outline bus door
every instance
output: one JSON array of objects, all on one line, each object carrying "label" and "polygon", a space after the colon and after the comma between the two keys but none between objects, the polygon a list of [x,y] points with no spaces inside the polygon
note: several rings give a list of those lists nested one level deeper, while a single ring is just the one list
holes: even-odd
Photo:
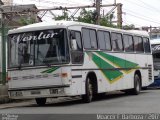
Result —
[{"label": "bus door", "polygon": [[124,83],[125,81],[124,88],[125,89],[131,88],[131,85],[133,88],[133,82],[129,80],[133,80],[133,75],[134,73],[132,72],[137,65],[138,65],[135,60],[134,45],[133,37],[131,35],[125,34],[123,35],[123,39],[125,54],[125,71],[124,69],[125,74]]},{"label": "bus door", "polygon": [[71,74],[72,78],[72,84],[71,86],[73,90],[72,89],[72,94],[76,95],[81,94],[82,90],[82,85],[83,79],[82,72],[83,56],[84,56],[83,53],[82,44],[81,37],[81,33],[79,31],[75,31],[73,30],[71,31],[70,32],[70,38],[71,54],[71,61],[72,65],[71,69],[72,67],[71,71],[72,70]]}]

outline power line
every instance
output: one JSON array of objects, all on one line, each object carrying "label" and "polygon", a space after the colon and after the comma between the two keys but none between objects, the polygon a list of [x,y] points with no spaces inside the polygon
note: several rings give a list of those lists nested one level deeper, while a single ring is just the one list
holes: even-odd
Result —
[{"label": "power line", "polygon": [[154,9],[155,11],[159,13],[160,11],[160,10],[152,6],[151,5],[144,2],[140,0],[137,1],[142,2],[140,3],[144,4],[150,8]]},{"label": "power line", "polygon": [[[136,12],[132,11],[128,9],[123,9],[129,11],[132,13],[136,13],[134,14],[139,15],[150,20],[152,20],[154,19],[147,16],[145,16]],[[159,22],[160,21],[154,20],[155,22]],[[128,12],[127,11],[127,13],[128,13]]]},{"label": "power line", "polygon": [[[77,2],[79,3],[75,2],[71,1],[73,2],[55,2],[47,0],[40,1],[38,0],[31,0],[29,1],[33,1],[36,2],[34,1],[41,3],[52,4],[56,5],[54,4],[58,5],[62,5],[62,4],[66,6],[67,5],[71,5],[69,6],[74,5],[74,6],[78,4],[84,5],[86,4],[82,4],[82,1],[81,3]],[[68,1],[69,0],[67,0],[67,1]],[[70,3],[72,4],[69,4]]]},{"label": "power line", "polygon": [[[150,8],[152,7],[149,7],[145,6],[147,5],[143,6],[140,4],[139,4],[136,2],[134,1],[133,3],[133,0],[132,1],[128,0],[125,1],[128,2],[132,4],[136,4],[135,5],[140,7],[148,11],[149,12],[153,13],[153,9]],[[159,13],[157,10],[155,11],[158,13]]]},{"label": "power line", "polygon": [[[55,5],[58,6],[66,5],[64,6],[68,5],[73,6],[74,4],[74,6],[78,4],[76,3],[69,4],[65,2],[55,2],[44,0],[43,1],[43,5],[44,3],[47,4],[54,4],[55,7]],[[32,0],[30,1],[34,1],[36,0]]]},{"label": "power line", "polygon": [[129,15],[137,18],[143,20],[148,21],[153,23],[160,24],[160,22],[152,21],[154,20],[147,19],[143,17],[138,16],[130,13],[126,13]]}]

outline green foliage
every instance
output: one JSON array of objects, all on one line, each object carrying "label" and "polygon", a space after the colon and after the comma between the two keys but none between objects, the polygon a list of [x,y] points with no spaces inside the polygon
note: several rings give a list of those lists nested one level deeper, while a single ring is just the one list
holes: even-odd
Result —
[{"label": "green foliage", "polygon": [[[97,15],[96,11],[89,10],[83,9],[81,10],[83,11],[81,11],[79,16],[77,17],[76,21],[87,23],[94,24],[96,23]],[[100,25],[105,26],[111,27],[115,27],[117,26],[111,23],[111,22],[114,16],[112,13],[108,18],[108,16],[104,16],[100,18]],[[63,15],[59,15],[53,19],[57,20],[71,20],[72,18],[71,19],[66,11],[65,12],[64,10]]]},{"label": "green foliage", "polygon": [[128,30],[135,29],[135,25],[131,24],[129,25],[127,25],[123,26],[123,29]]},{"label": "green foliage", "polygon": [[[88,11],[84,9],[80,12],[80,16],[78,16],[78,21],[81,22],[95,24],[96,23],[97,15],[96,11],[92,11],[90,10]],[[113,27],[118,27],[115,25],[111,23],[113,22],[111,22],[114,17],[114,14],[112,14],[108,16],[106,15],[102,17],[101,15],[100,21],[100,25],[102,26]]]},{"label": "green foliage", "polygon": [[[97,15],[96,11],[94,10],[95,11],[91,10],[86,10],[84,7],[80,13],[80,14],[77,18],[76,20],[73,18],[73,20],[77,21],[87,23],[94,24],[96,23]],[[101,16],[100,21],[100,25],[103,26],[111,27],[115,28],[119,28],[120,27],[112,23],[114,17],[114,13],[109,14],[111,15],[106,15],[108,14]],[[58,20],[71,20],[72,18],[69,17],[68,13],[64,11],[63,13],[64,14],[60,16],[59,14],[58,16],[53,19]],[[128,30],[129,29],[133,29],[136,27],[132,24],[130,25],[126,25],[122,27],[126,29]]]},{"label": "green foliage", "polygon": [[32,18],[28,20],[29,19],[21,18],[19,22],[20,24],[24,25],[33,24],[35,20]]},{"label": "green foliage", "polygon": [[60,16],[59,14],[56,18],[55,16],[55,20],[71,20],[69,17],[67,12],[65,11],[64,10],[63,15]]},{"label": "green foliage", "polygon": [[112,19],[109,19],[108,16],[105,16],[101,18],[100,21],[100,25],[103,26],[111,27],[116,28],[117,26],[113,24],[112,23]]},{"label": "green foliage", "polygon": [[77,21],[81,22],[94,24],[95,23],[95,19],[93,15],[94,15],[94,12],[90,10],[88,11],[85,9],[84,9],[80,12],[80,16],[78,16]]}]

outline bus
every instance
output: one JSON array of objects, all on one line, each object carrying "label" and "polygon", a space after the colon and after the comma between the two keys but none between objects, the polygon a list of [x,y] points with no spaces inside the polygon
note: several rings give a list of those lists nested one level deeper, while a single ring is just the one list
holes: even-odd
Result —
[{"label": "bus", "polygon": [[154,84],[153,82],[150,86],[149,84],[149,87],[153,87],[158,88],[160,87],[160,39],[158,38],[154,39],[151,39],[150,41],[152,49],[153,60],[154,72]]},{"label": "bus", "polygon": [[44,105],[47,98],[77,96],[81,96],[83,101],[87,103],[91,102],[98,94],[112,91],[121,90],[136,95],[140,93],[142,87],[146,87],[153,82],[153,63],[150,42],[148,34],[131,31],[127,31],[123,30],[96,25],[71,21],[55,21],[51,22],[46,22],[36,23],[8,31],[8,74],[7,78],[9,87],[9,96],[13,99],[35,99],[38,105]]},{"label": "bus", "polygon": [[[2,57],[0,57],[0,86],[2,83]],[[1,40],[2,42],[1,37],[1,33],[0,35],[0,49],[2,49],[2,43]],[[2,56],[2,52],[0,52],[0,56]]]}]

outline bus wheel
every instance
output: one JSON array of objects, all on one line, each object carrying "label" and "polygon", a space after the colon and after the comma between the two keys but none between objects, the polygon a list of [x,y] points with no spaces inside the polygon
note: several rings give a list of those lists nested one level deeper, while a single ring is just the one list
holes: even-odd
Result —
[{"label": "bus wheel", "polygon": [[149,88],[145,87],[140,88],[143,90],[147,90]]},{"label": "bus wheel", "polygon": [[37,98],[35,99],[37,104],[40,106],[44,106],[46,102],[46,98]]},{"label": "bus wheel", "polygon": [[141,85],[140,82],[141,84],[139,75],[135,74],[134,79],[134,88],[132,90],[132,94],[134,95],[138,95],[140,93],[141,89]]},{"label": "bus wheel", "polygon": [[91,81],[89,77],[86,82],[86,94],[82,96],[82,100],[86,103],[90,103],[92,101],[93,97],[93,83],[92,85]]}]

